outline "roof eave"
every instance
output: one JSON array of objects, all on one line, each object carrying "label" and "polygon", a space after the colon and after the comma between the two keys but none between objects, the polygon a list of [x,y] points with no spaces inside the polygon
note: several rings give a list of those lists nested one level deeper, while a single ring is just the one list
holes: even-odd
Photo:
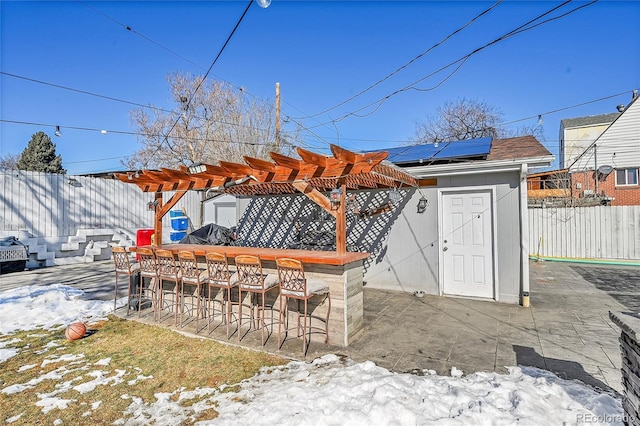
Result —
[{"label": "roof eave", "polygon": [[552,155],[536,157],[517,159],[485,161],[437,165],[410,167],[405,168],[406,172],[418,177],[432,177],[452,175],[477,174],[481,174],[512,171],[521,171],[522,165],[526,163],[528,168],[549,167],[556,157]]}]

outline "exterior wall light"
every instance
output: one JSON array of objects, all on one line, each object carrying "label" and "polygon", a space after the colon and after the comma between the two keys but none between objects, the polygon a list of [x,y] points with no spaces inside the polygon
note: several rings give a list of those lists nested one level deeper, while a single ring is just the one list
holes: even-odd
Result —
[{"label": "exterior wall light", "polygon": [[194,174],[201,173],[206,171],[206,166],[203,164],[199,162],[200,163],[191,164],[193,165],[189,166],[189,172],[190,174]]},{"label": "exterior wall light", "polygon": [[333,208],[336,209],[339,207],[342,193],[342,189],[338,188],[333,188],[335,189],[332,189],[329,195],[329,199],[331,203]]},{"label": "exterior wall light", "polygon": [[417,206],[417,213],[421,214],[425,212],[428,205],[428,201],[423,195],[419,200]]}]

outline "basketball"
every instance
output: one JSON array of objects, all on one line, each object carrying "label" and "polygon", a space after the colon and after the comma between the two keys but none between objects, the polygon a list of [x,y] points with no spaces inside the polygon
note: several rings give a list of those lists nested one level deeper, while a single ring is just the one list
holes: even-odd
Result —
[{"label": "basketball", "polygon": [[66,327],[65,335],[68,340],[76,340],[81,338],[85,336],[86,330],[86,325],[81,322],[75,322]]}]

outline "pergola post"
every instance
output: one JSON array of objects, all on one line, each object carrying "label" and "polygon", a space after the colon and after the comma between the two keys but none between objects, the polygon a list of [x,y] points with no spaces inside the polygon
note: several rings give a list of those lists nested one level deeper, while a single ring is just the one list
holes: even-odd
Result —
[{"label": "pergola post", "polygon": [[338,208],[336,218],[336,251],[338,255],[343,255],[347,253],[346,244],[346,210],[345,206],[346,202],[346,184],[342,183],[340,187],[341,191],[339,207]]},{"label": "pergola post", "polygon": [[164,214],[162,214],[163,210],[163,197],[162,192],[155,192],[155,200],[157,204],[155,207],[154,228],[154,238],[153,245],[157,246],[162,244],[163,232],[162,228],[162,221]]}]

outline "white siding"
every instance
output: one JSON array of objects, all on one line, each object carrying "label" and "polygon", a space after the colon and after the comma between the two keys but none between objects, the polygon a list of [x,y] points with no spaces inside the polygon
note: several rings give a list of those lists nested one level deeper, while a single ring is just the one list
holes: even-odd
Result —
[{"label": "white siding", "polygon": [[529,208],[530,255],[534,256],[568,258],[636,260],[640,259],[640,206],[595,206],[591,207],[553,208]]},{"label": "white siding", "polygon": [[631,167],[636,168],[640,166],[640,101],[635,100],[619,117],[600,137],[596,142],[597,148],[595,155],[592,148],[584,155],[580,159],[572,169],[579,170],[591,170],[595,169],[595,157],[597,157],[598,167],[602,165],[609,165],[615,168],[624,168]]},{"label": "white siding", "polygon": [[[11,235],[17,231],[26,231],[37,237],[62,237],[76,234],[77,229],[88,228],[116,228],[134,230],[140,228],[152,228],[154,216],[152,211],[148,210],[147,203],[155,198],[152,193],[143,193],[137,186],[121,182],[117,180],[32,172],[1,170],[0,175],[0,232]],[[200,195],[195,192],[188,192],[174,208],[179,209],[184,208],[194,224],[200,224]],[[167,214],[162,224],[170,229],[170,219]],[[173,193],[164,193],[164,201],[168,200]],[[72,185],[68,182],[71,177],[77,182]]]}]

